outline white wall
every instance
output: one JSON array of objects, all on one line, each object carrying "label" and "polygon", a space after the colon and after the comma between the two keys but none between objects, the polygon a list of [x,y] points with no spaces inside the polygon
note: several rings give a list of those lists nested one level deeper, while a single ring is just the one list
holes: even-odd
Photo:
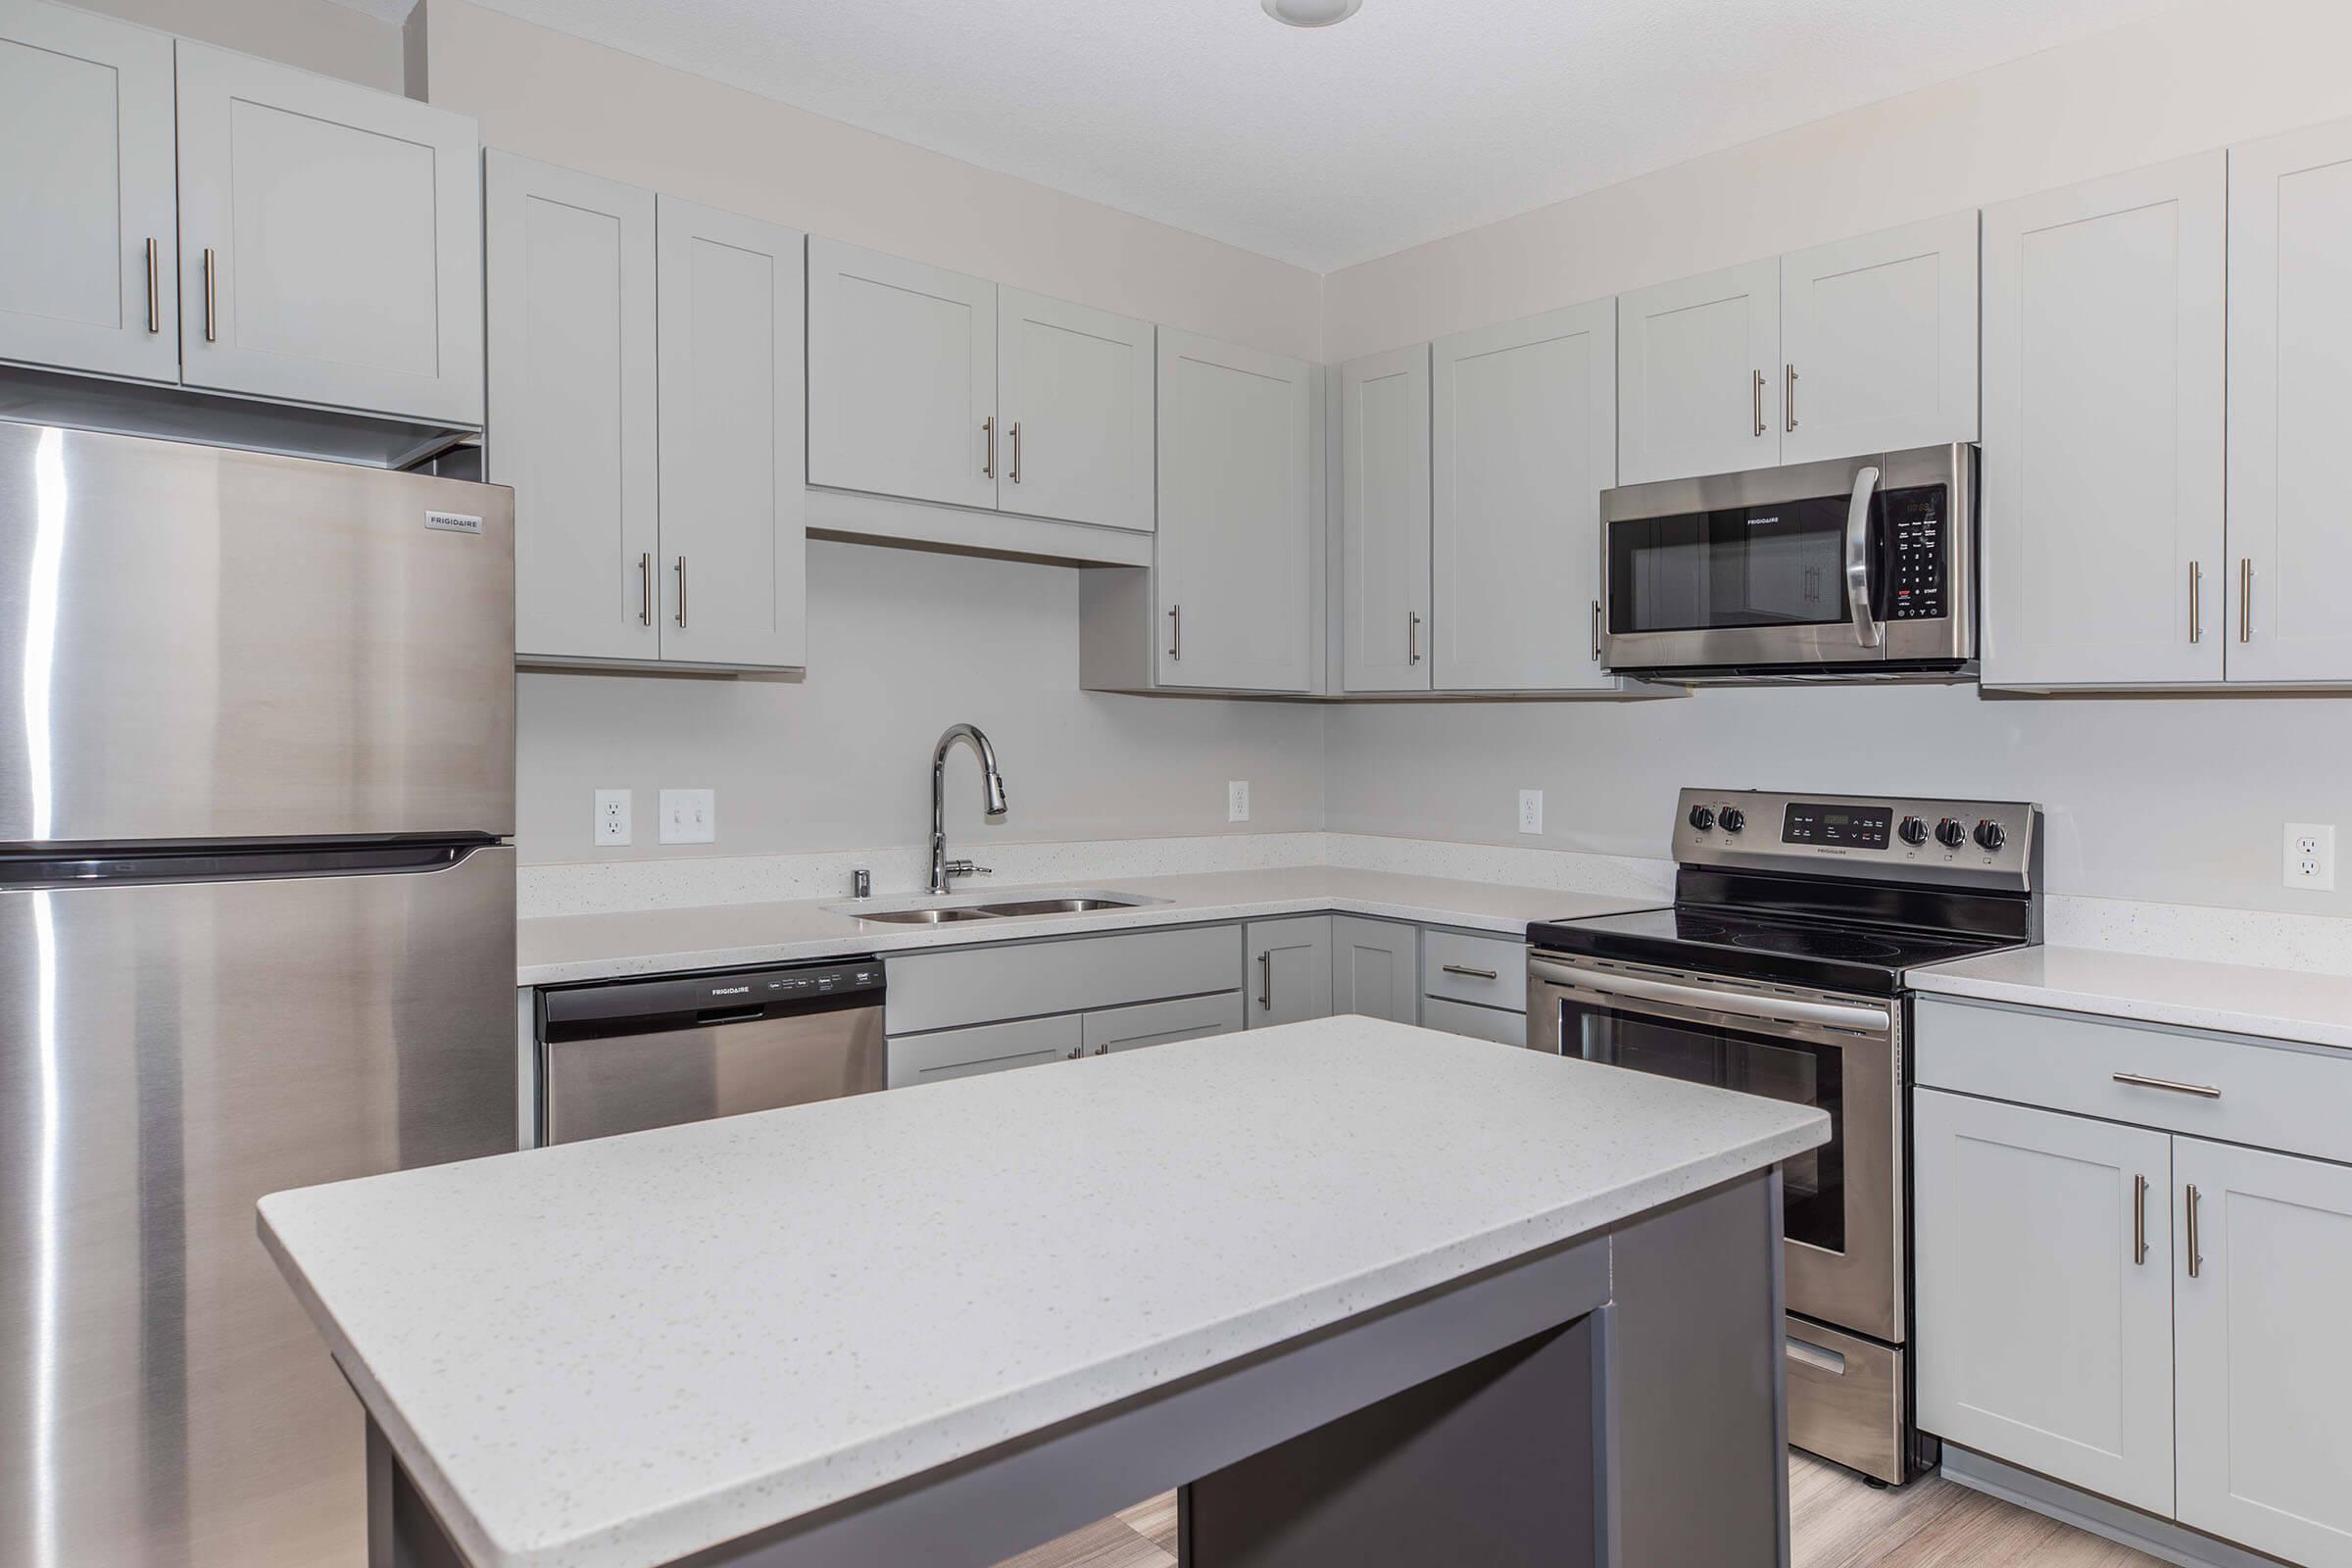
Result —
[{"label": "white wall", "polygon": [[405,86],[401,27],[329,0],[71,0],[74,4],[156,28],[387,91],[401,92]]},{"label": "white wall", "polygon": [[[2352,914],[2352,876],[2331,896],[2281,887],[2281,828],[2287,819],[2337,822],[2352,845],[2352,699],[1984,699],[1971,687],[1712,691],[1671,705],[1342,708],[1327,720],[1326,810],[1330,828],[1663,856],[1674,791],[1681,785],[1920,792],[2040,800],[2051,811],[2050,884],[2060,892]],[[2352,7],[2341,0],[2233,0],[2200,6],[1802,127],[1335,274],[1326,280],[1328,355],[1339,359],[2352,114]],[[1511,831],[1516,789],[1544,787],[1551,834],[1538,842]]]}]

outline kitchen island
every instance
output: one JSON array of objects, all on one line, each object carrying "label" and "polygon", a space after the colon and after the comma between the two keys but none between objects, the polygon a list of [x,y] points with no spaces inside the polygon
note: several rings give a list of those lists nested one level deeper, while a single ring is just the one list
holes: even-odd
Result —
[{"label": "kitchen island", "polygon": [[1343,1017],[272,1195],[261,1203],[261,1230],[368,1412],[372,1562],[481,1568],[989,1564],[1170,1486],[1182,1486],[1184,1559],[1199,1568],[1426,1562],[1770,1565],[1787,1561],[1777,1162],[1826,1141],[1820,1111],[1359,1017]]}]

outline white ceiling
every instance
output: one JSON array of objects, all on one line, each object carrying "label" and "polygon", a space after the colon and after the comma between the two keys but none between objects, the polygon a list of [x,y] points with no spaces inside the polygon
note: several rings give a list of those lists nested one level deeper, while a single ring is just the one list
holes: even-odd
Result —
[{"label": "white ceiling", "polygon": [[[1367,0],[1356,18],[1325,30],[1291,29],[1267,19],[1256,0],[485,0],[496,9],[975,163],[1324,272],[2172,8],[2182,0]],[[409,0],[350,0],[405,10]]]}]

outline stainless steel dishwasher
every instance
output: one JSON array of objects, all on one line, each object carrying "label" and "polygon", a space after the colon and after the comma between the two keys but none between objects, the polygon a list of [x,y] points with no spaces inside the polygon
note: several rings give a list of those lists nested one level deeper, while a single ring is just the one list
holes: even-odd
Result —
[{"label": "stainless steel dishwasher", "polygon": [[865,956],[754,970],[719,971],[542,989],[538,1006],[541,1143],[564,1143],[876,1091],[885,1087],[884,969],[877,957]]}]

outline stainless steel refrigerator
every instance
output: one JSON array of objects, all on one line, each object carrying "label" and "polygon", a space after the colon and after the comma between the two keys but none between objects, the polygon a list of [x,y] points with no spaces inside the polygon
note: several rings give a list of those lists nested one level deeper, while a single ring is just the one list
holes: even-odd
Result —
[{"label": "stainless steel refrigerator", "polygon": [[0,1563],[12,1568],[304,1568],[365,1562],[361,1412],[255,1235],[254,1200],[270,1191],[513,1149],[516,1143],[513,822],[513,544],[511,493],[496,486],[0,421]]}]

